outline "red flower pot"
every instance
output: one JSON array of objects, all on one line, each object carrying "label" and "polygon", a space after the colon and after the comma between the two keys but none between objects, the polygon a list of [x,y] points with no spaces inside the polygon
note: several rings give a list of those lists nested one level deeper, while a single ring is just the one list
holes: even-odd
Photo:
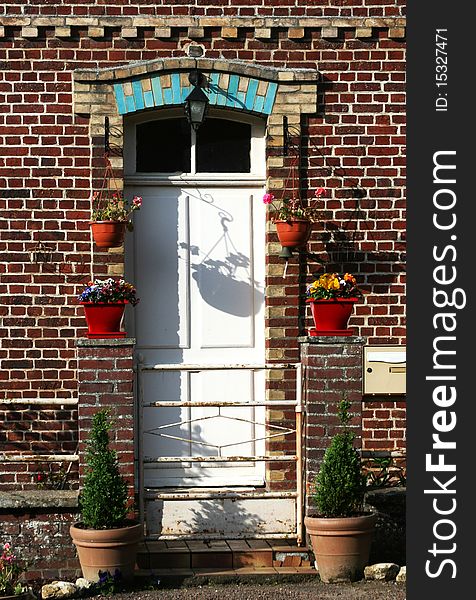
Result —
[{"label": "red flower pot", "polygon": [[120,330],[121,322],[127,301],[107,304],[103,303],[81,302],[84,308],[86,321],[88,326],[88,330],[87,337],[91,339],[102,338],[122,338],[126,336],[126,332]]},{"label": "red flower pot", "polygon": [[95,244],[101,248],[112,248],[119,247],[123,243],[125,231],[126,223],[125,221],[91,221],[90,224]]},{"label": "red flower pot", "polygon": [[275,221],[276,229],[279,241],[283,247],[298,247],[306,244],[310,236],[312,227],[312,223],[304,218],[299,220],[292,220],[288,221],[280,220]]},{"label": "red flower pot", "polygon": [[312,336],[321,335],[348,336],[353,335],[354,330],[347,328],[348,321],[352,313],[353,305],[359,300],[356,298],[336,298],[327,300],[325,299],[320,300],[308,299],[307,301],[310,305],[315,328],[310,330],[309,334]]}]

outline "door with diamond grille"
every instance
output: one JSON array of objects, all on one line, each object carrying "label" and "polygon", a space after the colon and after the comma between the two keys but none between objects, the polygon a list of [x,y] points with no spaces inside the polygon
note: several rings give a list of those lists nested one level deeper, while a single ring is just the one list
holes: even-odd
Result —
[{"label": "door with diamond grille", "polygon": [[271,460],[293,462],[294,457],[266,456],[264,437],[294,434],[282,427],[265,425],[265,369],[264,285],[265,271],[265,207],[262,201],[265,181],[264,122],[254,117],[211,111],[196,135],[180,115],[172,111],[167,119],[153,120],[153,112],[133,117],[125,125],[125,168],[127,196],[142,195],[142,208],[134,214],[135,232],[126,238],[126,265],[128,277],[136,284],[141,302],[128,312],[127,328],[137,339],[138,407],[138,466],[140,507],[148,537],[226,537],[295,536],[298,506],[295,491],[266,489],[265,466]]},{"label": "door with diamond grille", "polygon": [[[264,410],[262,406],[235,407],[232,403],[250,404],[264,400],[264,371],[247,367],[264,363],[264,294],[265,208],[262,202],[264,183],[264,121],[249,117],[223,118],[223,113],[210,113],[197,133],[193,132],[182,116],[171,112],[168,119],[152,120],[149,114],[133,117],[126,126],[125,167],[128,196],[139,195],[143,197],[142,209],[134,214],[134,234],[127,239],[128,271],[133,278],[141,300],[131,313],[138,354],[144,363],[156,365],[156,369],[144,371],[141,380],[142,426],[142,453],[145,459],[144,482],[147,487],[262,485],[264,481],[264,463],[248,461],[222,462],[219,457],[263,455]],[[166,457],[204,457],[204,462],[167,462]],[[243,369],[223,369],[227,365],[243,365]],[[214,371],[211,365],[221,366]]]},{"label": "door with diamond grille", "polygon": [[[264,483],[263,465],[246,461],[237,463],[212,462],[214,457],[263,454],[264,414],[263,406],[235,407],[231,403],[256,403],[264,398],[264,371],[246,367],[264,363],[264,256],[264,216],[260,199],[262,189],[247,187],[148,187],[134,187],[134,193],[143,196],[143,205],[135,224],[135,282],[142,300],[134,310],[137,347],[143,362],[156,365],[156,369],[144,371],[141,381],[141,394],[143,406],[143,457],[159,459],[145,464],[144,478],[146,487],[260,485]],[[159,460],[171,456],[202,456],[205,461],[178,464]]]}]

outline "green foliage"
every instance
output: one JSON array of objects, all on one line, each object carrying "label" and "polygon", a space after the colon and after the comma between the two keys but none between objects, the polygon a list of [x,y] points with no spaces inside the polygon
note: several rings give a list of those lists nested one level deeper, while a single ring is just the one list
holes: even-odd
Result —
[{"label": "green foliage", "polygon": [[366,475],[367,487],[371,489],[375,489],[387,487],[404,486],[406,485],[406,480],[405,469],[401,466],[394,464],[392,457],[373,457],[370,461],[370,468],[368,465]]},{"label": "green foliage", "polygon": [[352,432],[347,430],[347,425],[351,417],[349,412],[350,404],[347,400],[342,400],[339,406],[338,415],[344,431],[335,435],[325,453],[322,465],[315,481],[315,489],[313,498],[320,515],[327,517],[343,517],[352,515],[361,511],[365,487],[365,478],[361,471],[360,457],[353,444],[355,436]]},{"label": "green foliage", "polygon": [[124,523],[127,513],[127,484],[120,473],[116,453],[109,446],[109,432],[111,425],[108,411],[100,410],[94,416],[86,453],[86,472],[83,488],[80,497],[80,506],[83,524],[88,528],[97,529],[106,529],[119,527]]},{"label": "green foliage", "polygon": [[19,560],[10,543],[7,542],[0,546],[1,551],[0,556],[0,596],[18,595],[23,593],[26,589],[26,588],[19,580],[22,574],[27,570],[25,565]]}]

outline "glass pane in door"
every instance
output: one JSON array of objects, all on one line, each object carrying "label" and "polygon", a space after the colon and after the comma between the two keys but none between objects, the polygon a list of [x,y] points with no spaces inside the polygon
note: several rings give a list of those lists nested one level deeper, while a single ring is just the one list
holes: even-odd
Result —
[{"label": "glass pane in door", "polygon": [[191,129],[185,118],[149,121],[136,126],[136,172],[141,173],[167,173],[172,174],[191,173]]},{"label": "glass pane in door", "polygon": [[251,164],[250,156],[251,142],[251,125],[222,119],[215,119],[207,118],[197,131],[196,164],[196,172],[201,173],[224,173],[249,173]]}]

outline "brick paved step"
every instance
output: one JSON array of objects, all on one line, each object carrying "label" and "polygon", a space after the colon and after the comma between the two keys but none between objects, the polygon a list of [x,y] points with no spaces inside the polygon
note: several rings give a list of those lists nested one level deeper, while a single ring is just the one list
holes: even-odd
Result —
[{"label": "brick paved step", "polygon": [[307,547],[297,546],[294,541],[284,540],[244,539],[242,540],[210,540],[206,541],[186,540],[145,541],[141,546],[138,553],[137,564],[140,571],[161,571],[180,570],[192,573],[212,570],[216,572],[237,572],[245,570],[257,571],[270,570],[270,573],[275,573],[276,569],[299,570],[314,571],[311,562],[312,558]]}]

